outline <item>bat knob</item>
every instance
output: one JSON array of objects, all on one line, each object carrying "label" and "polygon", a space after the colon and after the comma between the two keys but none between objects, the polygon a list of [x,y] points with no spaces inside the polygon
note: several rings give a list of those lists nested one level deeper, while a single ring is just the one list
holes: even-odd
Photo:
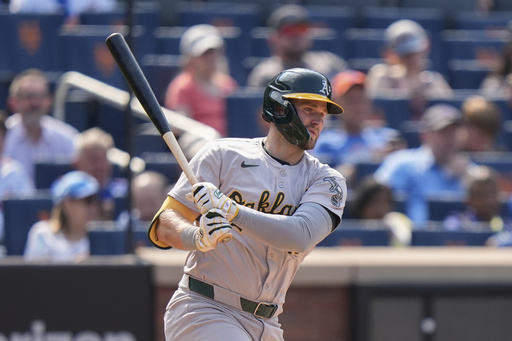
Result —
[{"label": "bat knob", "polygon": [[220,243],[224,244],[228,242],[232,239],[232,236],[231,235],[227,235],[229,236],[225,236],[221,241],[220,239]]}]

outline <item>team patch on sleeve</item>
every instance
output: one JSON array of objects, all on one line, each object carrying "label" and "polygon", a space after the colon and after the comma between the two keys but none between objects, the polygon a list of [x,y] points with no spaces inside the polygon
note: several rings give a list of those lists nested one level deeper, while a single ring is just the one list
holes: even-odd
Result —
[{"label": "team patch on sleeve", "polygon": [[331,202],[334,207],[340,208],[342,204],[343,200],[343,190],[341,186],[337,182],[335,177],[326,177],[322,180],[329,182],[330,186],[329,191],[333,194],[331,198]]}]

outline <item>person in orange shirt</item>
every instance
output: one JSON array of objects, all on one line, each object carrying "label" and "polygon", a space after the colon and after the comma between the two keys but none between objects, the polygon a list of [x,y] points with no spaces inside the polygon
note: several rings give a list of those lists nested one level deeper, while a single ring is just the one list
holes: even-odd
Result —
[{"label": "person in orange shirt", "polygon": [[172,80],[167,89],[165,100],[165,107],[176,111],[214,128],[223,136],[227,136],[227,126],[226,97],[237,89],[238,83],[227,73],[227,65],[224,52],[224,40],[218,29],[210,25],[203,24],[190,27],[182,36],[180,42],[180,52],[183,58],[183,71]]}]

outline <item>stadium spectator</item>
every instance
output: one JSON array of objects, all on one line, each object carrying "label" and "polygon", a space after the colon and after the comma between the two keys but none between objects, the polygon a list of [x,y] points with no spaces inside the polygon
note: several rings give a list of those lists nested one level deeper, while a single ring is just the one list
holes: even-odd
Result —
[{"label": "stadium spectator", "polygon": [[[490,96],[499,96],[512,97],[512,39],[503,46],[501,54],[496,62],[495,67],[482,81],[480,85],[481,94],[487,97]],[[512,22],[511,20],[510,30],[512,31]]]},{"label": "stadium spectator", "polygon": [[453,90],[441,74],[435,71],[427,70],[431,45],[429,37],[421,25],[411,20],[403,19],[395,22],[388,27],[385,32],[386,43],[383,54],[386,62],[375,65],[368,70],[367,86],[370,97],[402,96],[410,98],[410,107],[415,118],[419,118],[427,106],[429,99],[440,98],[450,98],[453,94]]},{"label": "stadium spectator", "polygon": [[193,26],[186,30],[180,40],[180,52],[184,62],[182,72],[171,81],[166,92],[165,106],[214,128],[224,137],[227,133],[227,126],[226,97],[235,91],[238,85],[235,79],[228,74],[224,48],[224,40],[218,29],[210,25],[203,24]]},{"label": "stadium spectator", "polygon": [[502,231],[495,234],[488,238],[487,242],[486,240],[486,245],[490,247],[512,247],[512,231]]},{"label": "stadium spectator", "polygon": [[323,162],[327,163],[332,167],[337,167],[348,180],[349,187],[351,187],[354,170],[353,165],[361,161],[378,161],[392,151],[405,148],[406,144],[397,130],[385,126],[385,121],[375,118],[380,117],[374,109],[371,99],[367,96],[365,84],[365,74],[359,71],[347,70],[336,75],[332,81],[333,100],[344,108],[344,113],[339,117],[331,117],[331,124],[322,133],[312,153]]},{"label": "stadium spectator", "polygon": [[9,5],[9,11],[12,13],[63,13],[66,19],[65,24],[80,24],[80,16],[82,13],[95,12],[110,12],[117,8],[117,0],[36,0],[10,0]]},{"label": "stadium spectator", "polygon": [[471,96],[464,100],[461,109],[465,125],[464,150],[470,152],[480,152],[504,150],[507,148],[499,145],[498,139],[502,129],[503,117],[501,110],[495,103],[481,96]]},{"label": "stadium spectator", "polygon": [[496,5],[495,0],[475,0],[475,7],[476,11],[480,12],[484,14],[488,14],[488,13],[493,11],[496,10]]},{"label": "stadium spectator", "polygon": [[93,218],[93,204],[97,199],[99,185],[96,179],[87,173],[79,171],[72,171],[59,178],[52,186],[51,190],[53,202],[53,206],[50,219],[39,221],[33,225],[29,231],[24,256],[27,260],[38,261],[73,262],[89,256],[89,242],[87,234],[87,225]]},{"label": "stadium spectator", "polygon": [[463,198],[464,192],[464,185],[463,180],[468,171],[472,169],[474,165],[461,151],[460,134],[462,119],[461,112],[455,107],[445,104],[437,104],[427,109],[421,119],[420,124],[421,143],[420,147],[397,151],[386,156],[381,165],[374,174],[375,178],[391,187],[395,195],[406,195],[406,206],[405,211],[408,217],[413,220],[417,228],[421,228],[429,220],[428,211],[428,197],[439,197],[446,196]]},{"label": "stadium spectator", "polygon": [[359,160],[378,160],[388,153],[398,148],[395,142],[399,132],[394,129],[385,126],[385,121],[373,119],[378,115],[374,109],[371,99],[367,96],[365,84],[365,76],[363,72],[348,70],[338,74],[332,79],[333,100],[344,108],[344,113],[339,117],[332,118],[332,122],[329,128],[325,129],[313,152],[324,158],[333,167],[348,162],[355,162]]},{"label": "stadium spectator", "polygon": [[35,163],[39,161],[71,161],[74,154],[74,141],[79,132],[74,127],[51,116],[52,98],[47,78],[42,71],[35,69],[29,69],[17,75],[10,84],[8,102],[9,108],[14,114],[7,119],[6,124],[8,130],[5,141],[5,155],[21,163],[30,177],[34,180]]},{"label": "stadium spectator", "polygon": [[[34,185],[32,181],[21,164],[14,160],[6,156],[3,152],[4,143],[7,130],[5,123],[6,117],[6,113],[0,111],[0,201],[6,198],[17,195],[29,195],[34,193],[35,189]],[[0,204],[0,244],[4,237],[4,227],[3,210]]]},{"label": "stadium spectator", "polygon": [[162,201],[167,197],[167,193],[172,189],[173,185],[169,184],[168,179],[161,173],[154,171],[144,171],[135,176],[132,180],[131,185],[131,199],[132,204],[131,211],[131,218],[126,211],[122,212],[117,221],[119,228],[125,229],[129,222],[128,219],[132,219],[131,223],[134,230],[146,230],[153,218],[155,213],[160,209]]},{"label": "stadium spectator", "polygon": [[96,202],[97,206],[95,220],[107,221],[116,219],[115,212],[115,206],[116,198],[122,198],[126,196],[128,185],[127,179],[123,177],[114,177],[114,164],[110,159],[115,149],[114,141],[111,135],[99,128],[93,127],[81,133],[76,140],[76,156],[73,162],[74,168],[85,172],[93,176],[99,182],[100,188],[99,192],[100,200]]},{"label": "stadium spectator", "polygon": [[388,227],[391,233],[391,243],[395,246],[404,246],[410,244],[412,225],[412,221],[405,215],[396,210],[396,201],[393,193],[390,187],[377,181],[371,175],[364,178],[359,184],[355,190],[353,201],[346,207],[349,207],[348,218],[366,221],[370,227],[376,223]]},{"label": "stadium spectator", "polygon": [[445,218],[443,225],[446,230],[471,230],[475,231],[482,230],[491,230],[497,232],[504,230],[512,231],[512,222],[509,217],[501,216],[503,204],[497,176],[494,170],[486,166],[477,166],[468,175],[465,201],[466,205],[466,210],[459,212],[454,212]]},{"label": "stadium spectator", "polygon": [[252,69],[248,76],[247,85],[255,87],[265,87],[273,76],[286,69],[297,67],[302,67],[314,70],[323,74],[330,79],[336,74],[347,69],[347,63],[340,57],[330,52],[324,51],[311,51],[312,43],[309,18],[309,14],[306,8],[302,6],[293,4],[288,4],[278,8],[271,13],[268,19],[267,25],[271,30],[268,38],[268,42],[272,55],[259,63]]},{"label": "stadium spectator", "polygon": [[349,210],[348,216],[354,219],[365,220],[370,220],[383,219],[385,215],[394,209],[394,196],[389,186],[376,181],[374,177],[370,175],[361,181],[361,183],[355,191]]}]

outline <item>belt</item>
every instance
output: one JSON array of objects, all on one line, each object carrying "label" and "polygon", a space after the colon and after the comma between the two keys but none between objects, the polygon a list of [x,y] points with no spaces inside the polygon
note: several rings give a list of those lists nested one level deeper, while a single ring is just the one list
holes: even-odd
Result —
[{"label": "belt", "polygon": [[[240,306],[243,311],[250,313],[258,317],[266,318],[270,318],[274,315],[278,308],[278,304],[269,304],[261,302],[256,302],[246,299],[242,297],[239,297],[240,302]],[[189,276],[189,289],[194,292],[198,293],[211,299],[215,301],[215,288],[214,286]]]}]

